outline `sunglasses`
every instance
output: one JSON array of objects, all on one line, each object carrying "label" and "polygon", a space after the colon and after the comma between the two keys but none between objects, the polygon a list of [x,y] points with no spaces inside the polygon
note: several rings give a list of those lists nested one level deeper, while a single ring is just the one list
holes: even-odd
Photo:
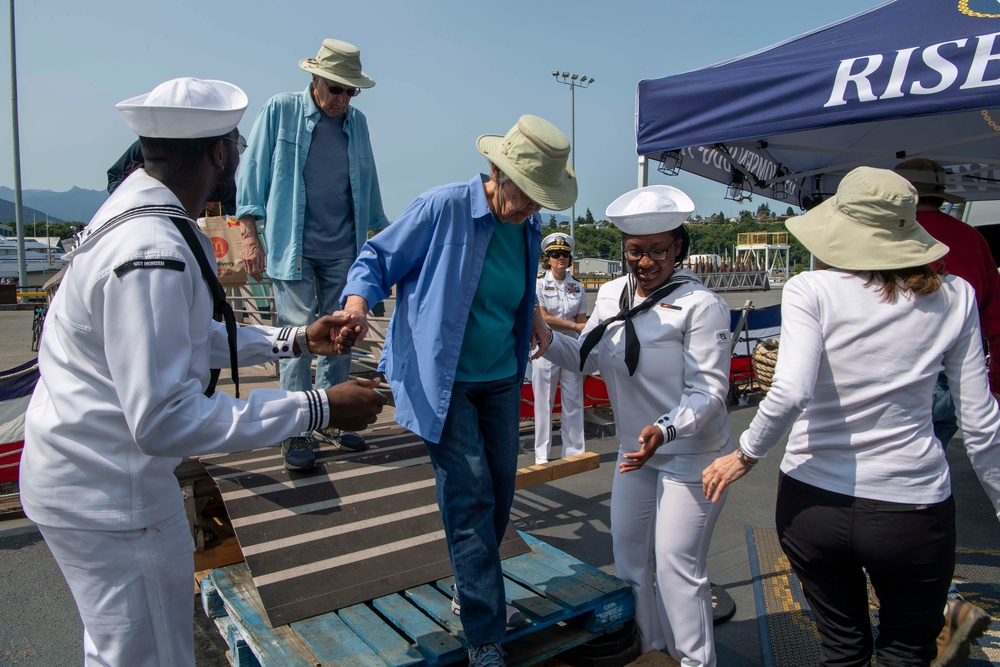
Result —
[{"label": "sunglasses", "polygon": [[548,253],[549,258],[568,258],[572,255],[568,252],[564,251],[557,251]]},{"label": "sunglasses", "polygon": [[331,94],[335,96],[338,96],[346,93],[349,97],[355,97],[359,95],[362,89],[358,88],[346,88],[336,85],[325,84]]},{"label": "sunglasses", "polygon": [[243,136],[238,134],[238,136],[235,140],[229,137],[223,137],[225,140],[234,142],[237,146],[238,152],[241,156],[246,149],[248,145],[246,140]]}]

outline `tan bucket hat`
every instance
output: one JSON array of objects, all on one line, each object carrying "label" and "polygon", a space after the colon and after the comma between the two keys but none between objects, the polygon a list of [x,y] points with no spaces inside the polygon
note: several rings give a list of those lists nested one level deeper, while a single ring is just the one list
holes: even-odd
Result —
[{"label": "tan bucket hat", "polygon": [[304,59],[299,62],[299,67],[307,72],[344,85],[359,88],[371,88],[376,84],[361,68],[360,49],[349,43],[334,39],[325,39],[316,57]]},{"label": "tan bucket hat", "polygon": [[943,257],[949,248],[935,239],[916,222],[917,191],[906,179],[890,170],[860,166],[848,173],[841,182],[835,195],[801,216],[790,218],[785,223],[788,230],[798,238],[813,255],[829,266],[846,270],[871,271],[909,268],[929,264]]},{"label": "tan bucket hat", "polygon": [[938,163],[928,158],[914,158],[900,163],[893,170],[908,180],[916,189],[920,197],[937,197],[955,204],[964,202],[966,198],[946,192],[947,171]]},{"label": "tan bucket hat", "polygon": [[505,136],[495,135],[482,135],[477,140],[477,149],[505,174],[533,201],[549,210],[563,210],[571,207],[577,199],[578,189],[575,175],[569,163],[570,143],[566,136],[549,121],[533,115],[523,115]]}]

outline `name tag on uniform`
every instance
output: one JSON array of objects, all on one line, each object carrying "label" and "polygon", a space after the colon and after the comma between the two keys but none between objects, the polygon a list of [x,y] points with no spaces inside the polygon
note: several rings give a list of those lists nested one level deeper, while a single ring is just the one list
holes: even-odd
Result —
[{"label": "name tag on uniform", "polygon": [[182,272],[185,270],[185,263],[181,260],[162,258],[146,258],[133,260],[124,263],[115,268],[114,272],[119,278],[133,270],[142,269],[167,269]]},{"label": "name tag on uniform", "polygon": [[672,310],[681,311],[682,307],[672,304],[663,303],[659,304],[660,309],[661,308]]},{"label": "name tag on uniform", "polygon": [[555,287],[550,285],[546,285],[544,288],[544,291],[555,291],[556,289]]}]

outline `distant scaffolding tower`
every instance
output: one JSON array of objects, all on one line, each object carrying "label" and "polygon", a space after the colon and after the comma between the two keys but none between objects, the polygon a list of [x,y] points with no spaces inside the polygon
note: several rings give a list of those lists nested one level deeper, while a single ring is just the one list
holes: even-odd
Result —
[{"label": "distant scaffolding tower", "polygon": [[789,245],[787,232],[752,232],[750,233],[739,233],[736,246],[737,262],[740,266],[766,271],[768,277],[775,277],[780,276],[787,281],[789,274]]}]

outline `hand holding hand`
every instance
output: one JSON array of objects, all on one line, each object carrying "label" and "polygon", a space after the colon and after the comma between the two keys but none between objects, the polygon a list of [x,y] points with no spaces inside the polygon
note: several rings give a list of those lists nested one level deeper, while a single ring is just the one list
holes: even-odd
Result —
[{"label": "hand holding hand", "polygon": [[388,401],[387,397],[374,390],[380,384],[378,380],[370,380],[355,378],[326,389],[330,412],[330,426],[344,431],[360,431],[376,421],[377,416]]},{"label": "hand holding hand", "polygon": [[344,310],[337,313],[347,315],[348,321],[342,325],[335,335],[335,344],[340,354],[347,353],[355,345],[365,337],[369,329],[367,318],[368,307],[365,299],[356,295],[350,295],[347,299]]},{"label": "hand holding hand", "polygon": [[350,315],[341,310],[330,315],[324,315],[307,327],[306,334],[309,349],[300,351],[301,355],[308,353],[326,356],[338,354],[343,354],[336,344],[337,335],[341,328],[349,324],[351,320]]},{"label": "hand holding hand", "polygon": [[664,439],[663,432],[655,425],[648,425],[643,429],[638,440],[640,447],[639,452],[632,452],[623,454],[624,461],[619,464],[619,472],[623,474],[631,471],[640,469],[663,443]]}]

